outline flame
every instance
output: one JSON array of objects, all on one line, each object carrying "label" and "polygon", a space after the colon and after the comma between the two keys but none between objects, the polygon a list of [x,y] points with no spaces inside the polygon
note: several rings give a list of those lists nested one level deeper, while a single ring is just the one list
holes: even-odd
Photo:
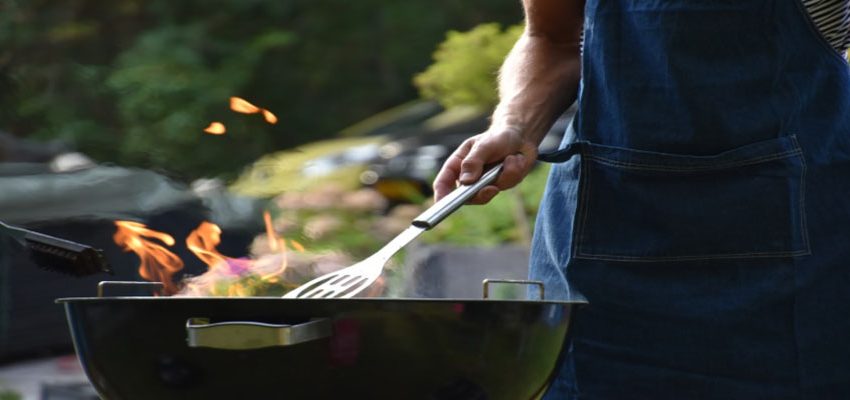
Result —
[{"label": "flame", "polygon": [[274,232],[272,225],[270,213],[266,210],[263,214],[264,221],[267,238],[267,242],[269,243],[269,248],[273,251],[277,251],[280,243],[277,238]]},{"label": "flame", "polygon": [[[175,239],[170,235],[147,228],[144,224],[128,221],[115,221],[117,231],[114,236],[115,242],[126,250],[135,252],[140,258],[139,274],[146,280],[162,282],[165,286],[161,294],[185,296],[253,296],[270,290],[275,291],[291,284],[284,279],[288,276],[292,278],[304,273],[301,262],[302,258],[295,257],[295,268],[292,273],[287,273],[290,257],[287,253],[289,248],[299,252],[305,252],[304,246],[299,242],[281,237],[273,228],[271,214],[267,210],[264,214],[266,244],[271,252],[254,259],[229,257],[216,250],[221,241],[222,229],[210,222],[204,221],[186,237],[186,247],[209,267],[202,275],[186,277],[176,285],[173,275],[184,268],[183,262],[164,246],[175,246]],[[320,268],[328,272],[327,268],[348,263],[331,254],[318,264],[303,264],[309,268]]]},{"label": "flame", "polygon": [[262,113],[265,120],[270,124],[276,124],[278,121],[278,119],[273,113],[266,109],[262,109]]},{"label": "flame", "polygon": [[139,274],[146,280],[156,282],[162,282],[164,286],[163,293],[172,294],[176,292],[176,286],[172,280],[172,276],[183,268],[184,264],[180,258],[161,245],[154,243],[149,239],[156,239],[168,246],[174,246],[175,240],[170,235],[147,228],[144,224],[131,221],[115,221],[117,230],[112,239],[127,252],[131,251],[138,255],[140,259]]},{"label": "flame", "polygon": [[186,240],[187,248],[191,251],[211,269],[217,268],[226,263],[227,258],[216,250],[216,246],[220,243],[221,230],[217,225],[204,221],[193,231],[189,235]]},{"label": "flame", "polygon": [[294,240],[290,240],[290,244],[296,251],[301,252],[305,252],[305,247],[300,243]]},{"label": "flame", "polygon": [[226,130],[226,128],[222,123],[218,122],[212,122],[208,127],[204,129],[204,132],[215,135],[221,135],[225,134]]},{"label": "flame", "polygon": [[187,248],[191,251],[208,266],[208,271],[199,277],[195,277],[186,281],[181,293],[187,295],[206,295],[210,293],[221,293],[217,288],[221,285],[226,285],[224,295],[241,297],[254,295],[256,285],[264,283],[276,283],[280,281],[280,276],[286,271],[287,263],[285,241],[275,235],[271,225],[271,218],[267,211],[263,216],[266,224],[266,231],[270,247],[274,248],[277,254],[256,259],[233,258],[222,254],[216,248],[220,242],[221,229],[217,225],[204,221],[186,239]]},{"label": "flame", "polygon": [[276,234],[272,225],[271,217],[269,211],[265,210],[264,213],[264,221],[267,238],[270,250],[280,252],[282,261],[278,270],[261,276],[263,280],[277,279],[275,277],[284,273],[287,267],[286,249],[287,250],[285,239],[279,238]]},{"label": "flame", "polygon": [[230,108],[234,111],[240,113],[248,114],[252,114],[260,112],[261,110],[260,108],[243,99],[239,97],[230,97]]},{"label": "flame", "polygon": [[230,97],[230,109],[235,112],[246,114],[252,114],[261,113],[266,122],[270,124],[276,124],[278,120],[277,116],[267,109],[261,108],[253,104],[242,98],[233,96],[235,97]]}]

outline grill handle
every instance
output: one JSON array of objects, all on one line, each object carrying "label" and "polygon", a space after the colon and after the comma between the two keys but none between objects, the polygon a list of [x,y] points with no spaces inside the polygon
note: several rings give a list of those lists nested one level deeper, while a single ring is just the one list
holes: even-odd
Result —
[{"label": "grill handle", "polygon": [[305,323],[292,325],[263,323],[250,321],[234,321],[210,323],[208,318],[189,318],[186,323],[188,347],[198,348],[202,347],[227,350],[245,350],[272,347],[285,347],[330,337],[332,333],[330,318],[315,319]]},{"label": "grill handle", "polygon": [[518,284],[533,286],[537,286],[539,290],[539,300],[545,300],[545,287],[543,283],[544,282],[533,280],[501,279],[485,279],[482,281],[483,289],[483,299],[489,299],[489,287],[491,283]]},{"label": "grill handle", "polygon": [[97,286],[97,297],[101,298],[106,296],[105,293],[107,288],[123,287],[124,288],[149,288],[153,290],[161,290],[164,288],[164,284],[160,282],[125,281],[100,281]]}]

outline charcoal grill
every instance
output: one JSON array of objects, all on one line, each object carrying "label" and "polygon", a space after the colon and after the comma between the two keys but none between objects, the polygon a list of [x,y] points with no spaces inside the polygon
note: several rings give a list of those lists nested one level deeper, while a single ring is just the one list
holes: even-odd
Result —
[{"label": "charcoal grill", "polygon": [[[539,398],[550,381],[564,345],[574,307],[583,304],[583,300],[407,299],[382,298],[314,299],[122,296],[108,297],[101,292],[101,297],[57,299],[65,308],[76,351],[93,386],[104,399],[338,399],[345,398],[451,400],[518,400]],[[484,281],[485,293],[490,281]]]}]

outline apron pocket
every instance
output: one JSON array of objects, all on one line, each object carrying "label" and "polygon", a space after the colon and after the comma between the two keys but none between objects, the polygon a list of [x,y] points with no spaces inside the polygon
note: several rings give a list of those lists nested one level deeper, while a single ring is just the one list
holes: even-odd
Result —
[{"label": "apron pocket", "polygon": [[810,254],[804,212],[804,187],[805,161],[795,137],[791,136],[755,143],[712,156],[692,156],[650,152],[598,145],[584,142],[580,143],[581,160],[581,183],[573,254],[575,258],[621,261],[663,261],[789,257]]}]

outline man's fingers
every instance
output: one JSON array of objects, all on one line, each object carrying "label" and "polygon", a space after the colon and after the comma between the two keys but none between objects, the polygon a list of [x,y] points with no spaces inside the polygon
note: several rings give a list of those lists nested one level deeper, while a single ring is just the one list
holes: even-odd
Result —
[{"label": "man's fingers", "polygon": [[433,186],[435,197],[438,200],[452,191],[456,186],[458,178],[458,173],[460,166],[460,161],[456,162],[457,166],[451,166],[448,160],[440,171],[434,181]]},{"label": "man's fingers", "polygon": [[433,183],[433,187],[436,201],[440,199],[456,188],[461,172],[461,164],[472,146],[472,141],[466,140],[448,158],[439,172]]},{"label": "man's fingers", "polygon": [[483,173],[485,165],[499,160],[503,156],[497,153],[490,142],[478,140],[472,145],[468,153],[461,163],[461,173],[458,181],[463,184],[471,184],[478,180]]},{"label": "man's fingers", "polygon": [[478,158],[472,158],[472,154],[471,154],[461,162],[461,171],[459,179],[460,183],[468,185],[474,183],[481,176],[484,164],[484,162]]},{"label": "man's fingers", "polygon": [[523,179],[526,174],[526,157],[521,154],[507,156],[503,162],[503,167],[502,171],[497,179],[493,184],[501,190],[506,190],[515,186]]},{"label": "man's fingers", "polygon": [[507,190],[517,185],[527,174],[530,166],[525,155],[519,154],[507,156],[503,162],[503,168],[495,182],[481,189],[477,195],[470,199],[469,204],[483,204],[487,203],[501,191]]},{"label": "man's fingers", "polygon": [[473,204],[483,204],[487,203],[501,191],[495,186],[490,185],[483,188],[474,196],[466,203]]},{"label": "man's fingers", "polygon": [[482,175],[485,168],[499,161],[503,161],[503,169],[499,176],[493,184],[484,188],[468,202],[472,204],[483,204],[489,202],[499,191],[509,189],[517,185],[527,174],[533,164],[536,148],[515,150],[528,154],[517,153],[505,156],[504,152],[504,146],[481,135],[466,140],[458,147],[447,160],[435,179],[433,184],[436,200],[440,199],[456,188],[457,184],[470,185],[476,182]]}]

